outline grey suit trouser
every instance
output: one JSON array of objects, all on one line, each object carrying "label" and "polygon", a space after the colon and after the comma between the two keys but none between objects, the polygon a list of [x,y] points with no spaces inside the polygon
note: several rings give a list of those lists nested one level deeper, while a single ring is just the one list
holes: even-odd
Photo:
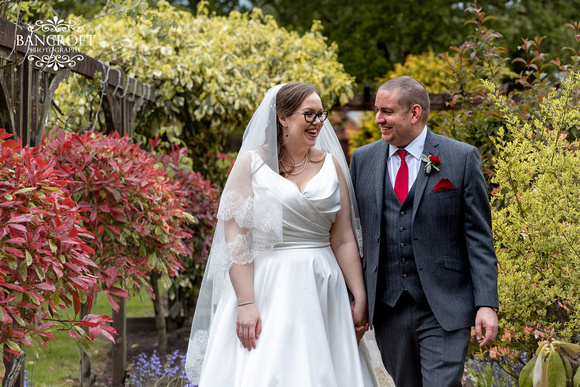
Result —
[{"label": "grey suit trouser", "polygon": [[405,291],[395,306],[391,307],[379,301],[375,311],[374,324],[376,340],[381,353],[383,362],[387,370],[394,380],[396,387],[460,387],[471,329],[467,328],[454,331],[445,331],[438,323],[428,305],[417,305],[409,293]]}]

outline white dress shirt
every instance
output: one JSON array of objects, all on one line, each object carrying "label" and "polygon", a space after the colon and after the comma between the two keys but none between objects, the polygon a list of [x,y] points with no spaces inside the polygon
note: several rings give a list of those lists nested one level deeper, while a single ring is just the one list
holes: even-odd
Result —
[{"label": "white dress shirt", "polygon": [[[404,148],[407,152],[405,158],[408,168],[409,173],[408,180],[408,190],[410,191],[411,188],[418,175],[421,165],[421,155],[424,149],[427,132],[427,127],[426,125],[420,135],[408,145]],[[392,187],[395,187],[395,181],[398,170],[401,164],[401,160],[396,152],[400,149],[389,144],[389,156],[387,162],[387,166]]]}]

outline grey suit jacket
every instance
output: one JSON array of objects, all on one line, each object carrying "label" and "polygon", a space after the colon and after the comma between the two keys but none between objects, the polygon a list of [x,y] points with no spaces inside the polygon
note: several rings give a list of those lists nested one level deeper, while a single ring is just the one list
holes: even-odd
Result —
[{"label": "grey suit jacket", "polygon": [[[439,156],[441,163],[440,171],[433,170],[426,176],[424,161],[415,182],[415,192],[412,221],[413,252],[422,286],[428,302],[437,320],[444,329],[449,331],[473,326],[477,308],[483,306],[498,307],[497,276],[497,262],[491,228],[491,211],[485,182],[482,172],[480,155],[475,147],[435,134],[428,130],[423,154]],[[377,289],[377,284],[386,278],[379,278],[379,261],[387,257],[380,257],[381,218],[388,152],[388,144],[381,140],[354,150],[351,160],[351,175],[355,190],[363,233],[363,254],[362,261],[369,312],[369,322],[373,323]],[[438,192],[433,189],[442,178],[450,179],[455,188]]]}]

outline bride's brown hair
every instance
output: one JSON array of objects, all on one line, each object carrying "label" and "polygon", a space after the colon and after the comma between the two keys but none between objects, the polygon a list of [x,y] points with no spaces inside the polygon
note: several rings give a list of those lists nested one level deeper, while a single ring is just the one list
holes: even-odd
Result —
[{"label": "bride's brown hair", "polygon": [[[283,116],[288,116],[294,112],[302,103],[305,99],[313,93],[316,93],[320,98],[320,93],[314,86],[301,82],[291,82],[284,85],[278,92],[276,96],[277,134],[279,169],[280,175],[284,176],[292,170],[287,170],[280,162],[287,154],[284,144],[284,138],[283,127],[278,117]],[[295,161],[290,160],[294,165]]]}]

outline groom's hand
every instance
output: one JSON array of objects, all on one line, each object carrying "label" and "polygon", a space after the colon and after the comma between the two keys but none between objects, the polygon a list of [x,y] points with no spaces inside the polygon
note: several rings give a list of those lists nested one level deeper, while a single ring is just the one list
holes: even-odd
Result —
[{"label": "groom's hand", "polygon": [[[477,312],[475,323],[475,331],[477,340],[480,341],[480,348],[491,344],[497,335],[498,331],[498,320],[496,312],[492,308],[486,307],[480,307]],[[485,335],[483,335],[483,330],[485,330]]]},{"label": "groom's hand", "polygon": [[367,325],[355,327],[355,331],[357,342],[357,344],[360,344],[360,341],[366,332],[369,328],[368,324],[365,324]]}]

